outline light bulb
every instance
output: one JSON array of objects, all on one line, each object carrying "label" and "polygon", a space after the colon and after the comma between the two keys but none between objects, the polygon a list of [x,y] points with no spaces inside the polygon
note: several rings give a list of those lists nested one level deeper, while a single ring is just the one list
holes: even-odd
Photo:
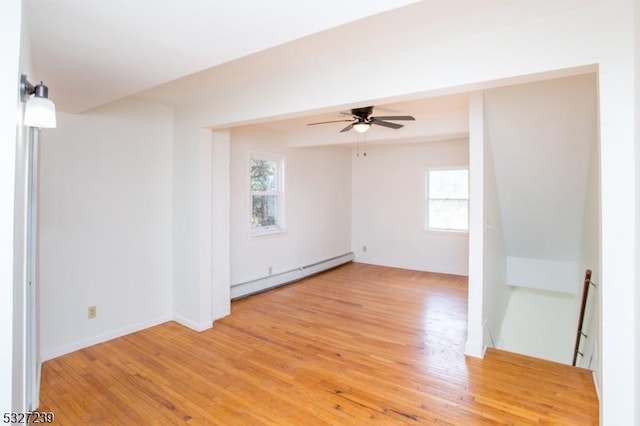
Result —
[{"label": "light bulb", "polygon": [[353,125],[353,128],[356,132],[363,133],[369,130],[370,126],[370,123],[364,122],[360,121],[362,122],[358,122]]}]

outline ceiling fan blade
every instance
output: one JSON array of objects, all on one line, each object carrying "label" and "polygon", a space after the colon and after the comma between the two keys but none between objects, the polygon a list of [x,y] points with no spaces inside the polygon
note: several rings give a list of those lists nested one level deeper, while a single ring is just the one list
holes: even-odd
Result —
[{"label": "ceiling fan blade", "polygon": [[345,119],[343,120],[337,120],[321,122],[308,123],[307,125],[309,126],[321,124],[335,123],[338,122],[349,122],[353,120],[349,120]]},{"label": "ceiling fan blade", "polygon": [[352,129],[353,127],[353,123],[350,124],[341,130],[340,132],[346,132]]},{"label": "ceiling fan blade", "polygon": [[404,127],[403,125],[380,120],[379,118],[374,118],[372,117],[370,121],[373,125],[374,124],[394,129],[398,129]]},{"label": "ceiling fan blade", "polygon": [[412,116],[379,116],[375,117],[370,117],[373,119],[384,120],[405,121],[415,121],[415,118]]}]

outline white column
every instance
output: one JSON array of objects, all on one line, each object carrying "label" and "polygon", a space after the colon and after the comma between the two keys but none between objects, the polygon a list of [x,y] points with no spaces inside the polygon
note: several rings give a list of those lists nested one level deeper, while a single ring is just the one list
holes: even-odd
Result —
[{"label": "white column", "polygon": [[633,425],[638,409],[638,390],[634,388],[634,378],[639,367],[636,342],[640,330],[636,330],[636,295],[637,289],[636,240],[636,200],[639,191],[636,187],[635,150],[634,117],[634,79],[629,44],[621,44],[614,49],[627,54],[616,57],[612,55],[611,62],[600,64],[599,77],[601,156],[601,203],[602,257],[601,276],[602,294],[602,376],[601,411],[603,424]]},{"label": "white column", "polygon": [[199,163],[198,190],[198,228],[197,232],[198,244],[198,289],[197,294],[198,314],[197,327],[199,331],[212,327],[212,309],[211,298],[213,277],[212,272],[212,226],[213,220],[212,216],[213,188],[212,184],[213,164],[212,158],[213,146],[212,135],[210,129],[200,129],[200,137],[198,159]]},{"label": "white column", "polygon": [[469,257],[468,312],[468,328],[465,354],[481,358],[484,354],[483,329],[483,258],[484,236],[484,208],[483,204],[484,196],[484,125],[483,96],[482,92],[475,92],[469,95],[469,181],[469,196],[470,200],[469,213]]},{"label": "white column", "polygon": [[212,134],[212,250],[212,286],[211,291],[212,321],[230,314],[230,174],[231,156],[230,145],[231,141],[230,130],[214,130]]}]

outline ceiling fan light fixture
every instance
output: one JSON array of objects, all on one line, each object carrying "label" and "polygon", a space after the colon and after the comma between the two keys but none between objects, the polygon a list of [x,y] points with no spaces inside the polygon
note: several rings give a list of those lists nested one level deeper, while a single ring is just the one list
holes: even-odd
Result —
[{"label": "ceiling fan light fixture", "polygon": [[386,116],[372,116],[374,106],[369,106],[367,107],[357,108],[351,109],[350,113],[346,112],[340,112],[344,115],[350,115],[351,119],[334,120],[318,122],[308,123],[308,126],[341,122],[348,122],[349,124],[340,131],[340,133],[347,132],[353,129],[354,130],[359,133],[366,133],[372,125],[375,125],[389,128],[397,130],[405,126],[401,124],[395,123],[392,121],[415,121],[415,117],[406,115]]},{"label": "ceiling fan light fixture", "polygon": [[371,125],[371,124],[367,122],[360,121],[354,124],[353,123],[353,128],[356,132],[361,133],[367,132],[369,129]]}]

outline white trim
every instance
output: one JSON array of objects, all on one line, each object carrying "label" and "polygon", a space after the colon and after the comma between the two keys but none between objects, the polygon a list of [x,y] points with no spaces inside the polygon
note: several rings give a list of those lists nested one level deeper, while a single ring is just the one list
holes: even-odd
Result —
[{"label": "white trim", "polygon": [[485,355],[487,349],[487,345],[476,345],[471,343],[468,339],[465,344],[465,348],[464,355],[482,359]]},{"label": "white trim", "polygon": [[272,226],[274,227],[267,227],[259,228],[258,230],[254,230],[250,232],[250,239],[258,239],[270,237],[280,236],[280,235],[288,233],[288,229],[280,227]]},{"label": "white trim", "polygon": [[423,234],[440,235],[453,236],[468,237],[470,231],[466,230],[450,230],[434,228],[425,229],[423,228],[422,230]]},{"label": "white trim", "polygon": [[267,290],[298,281],[304,278],[302,267],[285,272],[237,284],[231,286],[231,298],[232,300],[261,292]]},{"label": "white trim", "polygon": [[188,319],[179,315],[174,315],[172,319],[179,324],[193,330],[197,332],[201,332],[213,328],[213,321],[207,321],[200,323],[195,322]]},{"label": "white trim", "polygon": [[163,315],[154,319],[107,332],[102,334],[79,340],[75,342],[54,348],[42,353],[42,362],[46,361],[81,349],[111,340],[133,333],[155,326],[165,323],[173,319],[169,315]]},{"label": "white trim", "polygon": [[231,298],[235,299],[247,296],[297,281],[316,274],[336,267],[349,262],[353,261],[355,257],[353,252],[345,254],[284,272],[241,283],[235,284],[231,286]]},{"label": "white trim", "polygon": [[39,303],[39,278],[37,273],[38,257],[37,243],[38,239],[38,148],[40,129],[36,128],[27,128],[27,201],[26,214],[27,218],[26,247],[26,281],[25,320],[26,330],[25,346],[26,364],[26,378],[25,401],[27,410],[36,410],[39,404],[41,360],[38,354],[40,350],[39,315],[38,311]]}]

